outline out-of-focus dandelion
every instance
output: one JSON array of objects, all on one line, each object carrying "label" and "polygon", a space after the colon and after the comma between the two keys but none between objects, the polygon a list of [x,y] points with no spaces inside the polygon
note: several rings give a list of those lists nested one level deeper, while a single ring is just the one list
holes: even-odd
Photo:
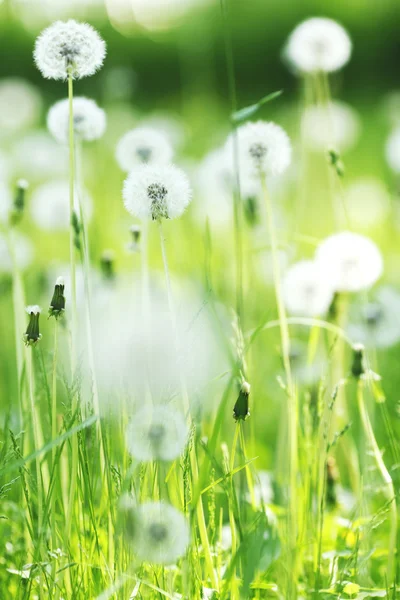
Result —
[{"label": "out-of-focus dandelion", "polygon": [[13,200],[11,188],[8,184],[4,182],[0,182],[0,223],[7,224],[12,210]]},{"label": "out-of-focus dandelion", "polygon": [[377,291],[373,300],[361,307],[355,305],[350,314],[350,323],[348,327],[348,332],[351,338],[362,343],[367,347],[386,348],[390,347],[396,344],[400,341],[400,295],[396,290],[389,287],[383,287]]},{"label": "out-of-focus dandelion", "polygon": [[317,247],[316,260],[320,266],[325,272],[329,272],[332,279],[332,284],[337,292],[356,292],[370,288],[380,277],[383,271],[383,261],[381,253],[375,243],[367,237],[352,232],[344,231],[328,237]]},{"label": "out-of-focus dandelion", "polygon": [[319,352],[312,362],[310,362],[307,344],[297,339],[293,339],[291,342],[290,354],[289,355],[292,373],[296,383],[306,386],[311,386],[319,381],[326,371],[326,358],[324,353]]},{"label": "out-of-focus dandelion", "polygon": [[154,129],[146,127],[140,127],[127,132],[120,140],[117,145],[116,152],[116,158],[119,165],[123,171],[128,172],[143,164],[156,165],[168,165],[171,161],[173,157],[173,149],[165,135]]},{"label": "out-of-focus dandelion", "polygon": [[92,75],[102,66],[106,52],[106,45],[94,28],[85,23],[79,23],[73,20],[67,21],[57,21],[44,30],[36,40],[34,55],[35,62],[43,77],[58,80],[66,80],[70,73],[75,80]]},{"label": "out-of-focus dandelion", "polygon": [[194,207],[195,215],[203,222],[207,217],[212,225],[229,227],[232,220],[232,174],[231,161],[224,148],[219,148],[212,151],[206,155],[197,168],[194,181],[196,190],[199,192],[199,202],[196,202]]},{"label": "out-of-focus dandelion", "polygon": [[[62,180],[54,180],[43,184],[34,190],[31,199],[30,207],[32,219],[37,226],[43,230],[54,231],[68,230],[70,225],[69,192],[69,186],[68,181]],[[83,206],[86,221],[90,222],[93,209],[93,203],[91,198],[87,192],[84,192],[81,199]],[[75,213],[79,215],[79,204],[76,194],[74,198],[75,206]]]},{"label": "out-of-focus dandelion", "polygon": [[68,155],[66,149],[58,144],[47,132],[41,131],[35,131],[26,135],[15,144],[12,154],[13,156],[14,168],[18,176],[27,178],[32,182],[43,180],[49,177],[64,176],[68,170]]},{"label": "out-of-focus dandelion", "polygon": [[29,316],[29,321],[28,326],[24,335],[24,341],[27,346],[35,346],[42,336],[39,330],[39,320],[41,309],[38,305],[31,305],[26,307],[26,311]]},{"label": "out-of-focus dandelion", "polygon": [[367,228],[379,226],[389,214],[391,200],[388,191],[381,180],[370,177],[366,177],[353,181],[345,190],[345,201],[346,211],[351,224],[358,227]]},{"label": "out-of-focus dandelion", "polygon": [[18,78],[8,78],[0,80],[0,137],[12,135],[27,129],[36,123],[39,117],[42,106],[42,102],[40,94],[37,88],[24,79]]},{"label": "out-of-focus dandelion", "polygon": [[135,224],[131,226],[130,226],[129,230],[131,235],[131,240],[128,244],[127,249],[131,252],[139,252],[140,250],[140,241],[141,237],[142,229],[139,225]]},{"label": "out-of-focus dandelion", "polygon": [[351,40],[346,30],[337,22],[328,18],[313,17],[304,21],[297,26],[290,35],[284,50],[284,56],[294,71],[300,74],[307,73],[314,73],[319,71],[332,72],[341,69],[350,59],[352,48]]},{"label": "out-of-focus dandelion", "polygon": [[[259,122],[250,122],[242,126],[238,129],[239,159],[240,166],[243,171],[244,176],[250,176],[255,177],[280,175],[290,166],[292,150],[290,141],[285,131],[278,125],[272,122],[257,121]],[[227,143],[229,148],[234,143],[231,135]]]},{"label": "out-of-focus dandelion", "polygon": [[126,432],[126,441],[127,447],[131,455],[138,461],[149,461],[153,460],[170,461],[180,456],[185,446],[188,435],[188,429],[183,414],[177,410],[167,406],[157,405],[151,408],[147,408],[140,410],[132,416]]},{"label": "out-of-focus dandelion", "polygon": [[[98,139],[103,136],[106,128],[106,115],[103,109],[98,106],[94,100],[83,97],[74,97],[73,102],[73,116],[74,132],[77,140],[88,141],[92,141]],[[48,112],[47,121],[48,128],[50,132],[57,141],[64,144],[68,144],[69,140],[69,101],[66,99],[58,102],[53,105]]]},{"label": "out-of-focus dandelion", "polygon": [[359,117],[356,111],[350,106],[342,102],[332,101],[327,105],[309,106],[304,112],[302,118],[302,129],[306,143],[311,148],[315,150],[326,151],[331,148],[334,148],[341,151],[345,151],[349,149],[357,143],[361,129],[361,125]]},{"label": "out-of-focus dandelion", "polygon": [[[15,260],[17,268],[24,271],[32,262],[34,253],[32,244],[31,244],[30,240],[20,233],[14,233],[14,248]],[[13,260],[10,254],[7,240],[0,234],[0,272],[12,273],[13,269]]]},{"label": "out-of-focus dandelion", "polygon": [[26,196],[26,192],[29,186],[28,182],[24,178],[17,181],[12,207],[10,215],[10,223],[15,226],[22,218],[24,212],[25,206]]},{"label": "out-of-focus dandelion", "polygon": [[64,278],[61,276],[57,278],[52,298],[50,303],[49,312],[49,317],[55,317],[56,319],[60,318],[63,314],[65,310],[65,304],[66,302],[64,294],[65,284]]},{"label": "out-of-focus dandelion", "polygon": [[390,134],[387,140],[385,149],[386,159],[388,164],[392,171],[396,173],[400,173],[400,127],[398,127]]},{"label": "out-of-focus dandelion", "polygon": [[243,381],[240,388],[238,397],[234,406],[233,413],[234,421],[245,420],[250,416],[249,405],[249,399],[251,386],[247,381]]},{"label": "out-of-focus dandelion", "polygon": [[283,279],[282,286],[283,297],[286,307],[290,314],[308,317],[313,317],[324,315],[328,310],[333,299],[334,293],[334,289],[329,273],[323,270],[318,262],[307,260],[302,260],[291,266],[286,272]]},{"label": "out-of-focus dandelion", "polygon": [[184,172],[173,165],[163,166],[142,165],[130,173],[124,184],[123,195],[125,207],[134,216],[143,219],[159,220],[163,218],[172,219],[181,216],[190,202],[192,196],[189,182]]},{"label": "out-of-focus dandelion", "polygon": [[115,277],[114,262],[115,264],[115,252],[111,249],[107,249],[102,252],[100,259],[100,264],[103,276],[107,280],[113,280]]},{"label": "out-of-focus dandelion", "polygon": [[125,534],[139,560],[145,562],[168,565],[176,562],[185,552],[190,540],[190,532],[188,523],[184,515],[171,505],[164,502],[148,502],[138,506],[125,504],[122,508],[126,525]]}]

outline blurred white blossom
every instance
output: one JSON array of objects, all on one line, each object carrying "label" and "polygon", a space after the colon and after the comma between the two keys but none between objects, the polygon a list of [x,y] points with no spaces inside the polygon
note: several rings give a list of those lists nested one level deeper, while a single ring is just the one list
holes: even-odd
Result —
[{"label": "blurred white blossom", "polygon": [[[106,127],[106,113],[97,105],[95,101],[84,97],[73,97],[73,113],[74,133],[79,140],[88,141],[92,141],[100,138],[104,134]],[[57,141],[64,144],[68,144],[69,140],[69,100],[65,99],[56,103],[50,108],[47,118],[47,125],[50,132]]]},{"label": "blurred white blossom", "polygon": [[[33,246],[29,239],[20,233],[13,233],[13,244],[15,255],[16,265],[21,270],[25,270],[32,262],[34,254]],[[13,264],[6,238],[0,234],[0,272],[4,272],[11,273],[13,269]]]},{"label": "blurred white blossom", "polygon": [[68,152],[66,148],[61,146],[46,132],[38,130],[28,133],[16,143],[12,153],[15,171],[19,177],[24,177],[30,181],[36,181],[68,174]]},{"label": "blurred white blossom", "polygon": [[173,157],[173,149],[166,136],[162,133],[150,127],[140,127],[127,132],[119,141],[116,150],[116,158],[119,165],[122,170],[128,172],[143,164],[158,165],[166,165],[170,163]]},{"label": "blurred white blossom", "polygon": [[10,136],[27,129],[33,125],[38,121],[42,107],[42,101],[41,96],[37,88],[24,79],[15,77],[16,78],[6,78],[0,80],[0,137]]},{"label": "blurred white blossom", "polygon": [[390,168],[396,173],[400,173],[400,126],[392,131],[387,140],[385,149],[386,155],[386,159]]},{"label": "blurred white blossom", "polygon": [[350,106],[342,102],[336,101],[331,101],[328,105],[322,106],[309,106],[304,112],[302,118],[302,129],[304,138],[308,146],[312,149],[326,151],[331,148],[342,151],[346,151],[356,144],[360,134],[361,126],[359,117],[356,111]]},{"label": "blurred white blossom", "polygon": [[324,315],[328,310],[334,297],[334,288],[330,274],[325,270],[321,266],[319,262],[308,260],[303,260],[296,263],[287,269],[282,282],[282,289],[284,302],[290,314],[307,317],[314,317]]},{"label": "blurred white blossom", "polygon": [[364,228],[374,227],[381,224],[388,216],[390,209],[391,198],[383,182],[372,177],[366,177],[352,181],[345,191],[345,206],[351,225]]},{"label": "blurred white blossom", "polygon": [[400,341],[400,293],[394,289],[389,287],[383,287],[378,290],[374,296],[373,300],[368,302],[361,307],[357,306],[353,307],[350,315],[351,321],[348,327],[348,333],[352,339],[363,344],[368,347],[385,348],[395,345]]},{"label": "blurred white blossom", "polygon": [[[70,207],[69,209],[70,197],[69,182],[66,180],[52,180],[41,185],[34,190],[31,197],[30,208],[32,219],[39,228],[50,231],[69,230],[70,224]],[[93,202],[89,194],[85,191],[81,199],[86,222],[90,222],[93,211]],[[79,199],[78,193],[74,193],[75,211],[80,220]]]}]

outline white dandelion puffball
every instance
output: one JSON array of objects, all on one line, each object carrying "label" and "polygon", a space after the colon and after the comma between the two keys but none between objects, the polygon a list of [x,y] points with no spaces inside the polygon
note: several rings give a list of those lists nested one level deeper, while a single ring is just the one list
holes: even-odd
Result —
[{"label": "white dandelion puffball", "polygon": [[[97,105],[95,101],[84,97],[73,97],[73,114],[74,132],[78,139],[85,141],[92,141],[98,139],[103,136],[106,128],[106,116],[104,111]],[[47,118],[47,125],[50,132],[57,141],[64,144],[68,144],[69,140],[69,101],[66,99],[56,103],[50,108]]]},{"label": "white dandelion puffball", "polygon": [[21,78],[5,78],[0,81],[0,136],[2,137],[22,131],[34,125],[39,118],[42,106],[42,101],[39,90],[27,81]]},{"label": "white dandelion puffball", "polygon": [[387,139],[385,151],[387,163],[394,173],[400,173],[400,127],[394,130]]},{"label": "white dandelion puffball", "polygon": [[375,295],[373,300],[361,307],[355,307],[357,310],[352,311],[351,321],[348,327],[349,336],[354,340],[363,344],[368,347],[387,348],[392,346],[400,342],[400,295],[398,291],[389,287],[382,287]]},{"label": "white dandelion puffball", "polygon": [[124,184],[123,195],[125,207],[132,215],[142,219],[151,219],[155,220],[163,218],[172,219],[181,216],[191,201],[192,193],[188,179],[183,171],[173,165],[161,166],[142,165],[130,173]]},{"label": "white dandelion puffball", "polygon": [[49,177],[56,177],[68,174],[68,149],[59,145],[47,132],[41,131],[35,131],[28,134],[16,143],[13,150],[14,167],[18,175],[26,178],[30,181],[42,180]]},{"label": "white dandelion puffball", "polygon": [[324,271],[328,273],[332,279],[332,284],[337,292],[356,292],[370,288],[380,277],[383,271],[383,259],[380,251],[374,242],[365,236],[355,233],[345,231],[329,236],[319,245],[316,252],[316,260]]},{"label": "white dandelion puffball", "polygon": [[116,159],[120,167],[123,171],[128,172],[134,169],[139,165],[143,164],[160,165],[166,165],[170,163],[173,157],[173,150],[171,145],[165,135],[154,129],[149,127],[140,127],[127,132],[118,142],[116,150]]},{"label": "white dandelion puffball", "polygon": [[132,506],[131,511],[129,531],[126,532],[135,554],[140,561],[167,565],[174,564],[185,552],[190,540],[190,532],[188,523],[184,515],[171,505],[164,502],[148,502],[136,507]]},{"label": "white dandelion puffball", "polygon": [[354,181],[345,189],[345,204],[347,213],[351,223],[355,226],[365,228],[375,227],[383,222],[389,214],[391,200],[390,195],[383,182],[372,177],[366,177]]},{"label": "white dandelion puffball", "polygon": [[324,315],[328,310],[333,299],[334,293],[331,278],[327,272],[323,270],[318,262],[307,260],[302,260],[291,266],[286,272],[282,282],[284,302],[289,313],[300,316],[313,317]]},{"label": "white dandelion puffball", "polygon": [[94,28],[85,23],[79,23],[73,20],[57,21],[44,30],[36,40],[34,52],[34,60],[43,77],[58,80],[67,80],[70,68],[73,78],[78,79],[92,75],[102,66],[106,52],[105,43]]},{"label": "white dandelion puffball", "polygon": [[0,181],[0,223],[5,224],[8,222],[8,219],[13,206],[13,197],[11,189],[8,184],[4,183],[5,182]]},{"label": "white dandelion puffball", "polygon": [[[257,176],[261,174],[268,175],[280,175],[290,166],[292,150],[289,137],[283,129],[275,123],[271,122],[257,121],[259,122],[250,122],[238,128],[237,133],[238,137],[239,155],[239,160],[241,172],[244,176]],[[228,138],[227,150],[230,151],[234,142],[232,135]]]},{"label": "white dandelion puffball", "polygon": [[182,413],[168,406],[159,405],[151,408],[145,408],[135,413],[132,417],[126,432],[126,439],[127,447],[131,455],[138,461],[146,461],[157,460],[170,461],[180,456],[184,448],[188,435],[188,428]]},{"label": "white dandelion puffball", "polygon": [[289,37],[284,53],[285,57],[296,72],[305,73],[310,73],[319,71],[332,72],[339,70],[349,61],[352,49],[352,43],[346,30],[338,23],[328,18],[315,17],[300,23],[293,31]]},{"label": "white dandelion puffball", "polygon": [[356,144],[359,138],[361,127],[359,116],[353,108],[343,102],[333,101],[325,106],[312,106],[307,108],[304,112],[302,118],[302,128],[303,136],[308,146],[312,149],[325,151],[332,148],[343,151],[348,150]]},{"label": "white dandelion puffball", "polygon": [[194,208],[195,214],[199,221],[204,222],[207,217],[211,224],[220,227],[231,225],[233,208],[232,175],[229,161],[224,148],[219,148],[208,153],[198,166],[195,176],[195,186],[199,196],[199,201],[195,203]]},{"label": "white dandelion puffball", "polygon": [[[20,270],[25,270],[32,263],[34,252],[32,244],[29,239],[21,234],[14,234],[13,241],[15,254],[15,258],[17,266]],[[0,234],[0,272],[12,273],[13,268],[13,264],[6,238]]]},{"label": "white dandelion puffball", "polygon": [[[53,180],[41,185],[33,191],[30,203],[30,210],[32,219],[37,226],[43,230],[54,231],[69,230],[70,222],[70,208],[69,210],[70,197],[69,182],[66,180]],[[86,222],[90,222],[93,211],[93,203],[91,198],[85,190],[82,196],[83,209]],[[74,196],[75,210],[80,220],[79,199],[77,191],[76,190]]]}]

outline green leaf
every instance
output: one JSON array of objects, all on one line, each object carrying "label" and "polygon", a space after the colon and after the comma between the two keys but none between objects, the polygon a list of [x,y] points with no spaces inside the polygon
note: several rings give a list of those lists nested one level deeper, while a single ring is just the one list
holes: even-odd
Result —
[{"label": "green leaf", "polygon": [[233,113],[231,118],[234,123],[238,124],[253,116],[263,105],[271,101],[280,96],[283,92],[283,90],[279,90],[268,95],[264,97],[258,102],[256,104],[250,105]]}]

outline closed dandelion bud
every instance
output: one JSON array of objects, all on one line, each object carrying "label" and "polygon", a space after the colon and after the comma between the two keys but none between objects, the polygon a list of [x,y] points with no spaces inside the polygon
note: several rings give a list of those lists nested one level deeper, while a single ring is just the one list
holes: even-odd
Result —
[{"label": "closed dandelion bud", "polygon": [[352,375],[357,379],[358,379],[365,374],[364,357],[364,346],[361,344],[357,344],[353,346],[353,360],[351,368]]},{"label": "closed dandelion bud", "polygon": [[13,208],[10,215],[10,220],[12,225],[17,224],[21,220],[23,213],[25,205],[25,199],[26,191],[28,187],[28,183],[25,179],[20,179],[17,183],[15,195],[14,197]]},{"label": "closed dandelion bud", "polygon": [[331,165],[334,169],[339,177],[343,177],[345,173],[345,169],[344,164],[338,152],[334,150],[329,150],[328,153],[328,159]]},{"label": "closed dandelion bud", "polygon": [[233,411],[233,416],[235,421],[242,420],[246,420],[250,416],[249,405],[250,384],[248,382],[244,381],[241,386],[238,398],[235,404]]},{"label": "closed dandelion bud", "polygon": [[114,279],[115,275],[114,267],[115,257],[115,253],[111,250],[104,250],[100,260],[101,268],[104,278],[110,280]]},{"label": "closed dandelion bud", "polygon": [[26,332],[23,337],[26,346],[32,346],[36,344],[42,337],[39,331],[39,319],[41,308],[37,305],[34,305],[26,307],[26,311],[29,316],[29,321],[28,326]]},{"label": "closed dandelion bud", "polygon": [[56,282],[52,299],[50,304],[49,311],[49,317],[54,317],[57,319],[62,315],[65,309],[65,301],[64,290],[65,286],[63,277],[59,277]]},{"label": "closed dandelion bud", "polygon": [[140,226],[135,224],[131,226],[129,230],[131,235],[131,241],[128,246],[128,250],[132,252],[137,252],[140,250],[141,228]]}]

